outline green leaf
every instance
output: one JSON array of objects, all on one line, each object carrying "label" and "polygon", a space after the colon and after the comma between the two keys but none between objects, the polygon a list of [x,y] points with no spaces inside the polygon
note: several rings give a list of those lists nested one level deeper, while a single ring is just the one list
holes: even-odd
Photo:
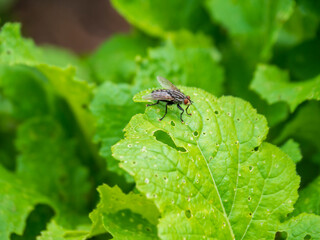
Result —
[{"label": "green leaf", "polygon": [[155,42],[141,35],[136,34],[134,35],[117,35],[113,36],[110,40],[106,41],[100,48],[87,59],[88,63],[92,70],[94,77],[100,82],[108,81],[119,82],[130,82],[131,78],[133,78],[136,68],[136,64],[135,60],[137,56],[145,56],[147,52],[147,48],[154,45]]},{"label": "green leaf", "polygon": [[288,139],[281,147],[282,151],[283,151],[288,154],[295,164],[301,161],[302,157],[301,150],[300,152],[299,144],[292,139]]},{"label": "green leaf", "polygon": [[1,28],[0,39],[0,63],[4,63],[10,65],[20,63],[34,64],[36,62],[37,58],[41,57],[42,53],[34,44],[33,40],[25,39],[21,38],[20,29],[20,25],[15,23],[7,23]]},{"label": "green leaf", "polygon": [[288,221],[280,225],[280,227],[279,231],[285,231],[287,234],[287,240],[294,240],[315,239],[320,239],[320,216],[315,215],[311,214],[301,214],[296,217],[292,218]]},{"label": "green leaf", "polygon": [[[209,48],[213,50],[213,53],[216,54],[216,55],[215,59],[220,60],[221,57],[219,52],[213,46],[213,39],[206,35],[200,32],[194,33],[189,32],[191,31],[183,30],[179,30],[181,31],[171,32],[166,35],[168,41],[171,41],[174,45],[176,47],[180,49],[184,49],[189,47],[194,48],[194,47],[203,48]],[[217,52],[215,53],[214,52],[215,50]]]},{"label": "green leaf", "polygon": [[320,152],[320,142],[319,138],[320,134],[320,130],[318,124],[320,121],[320,104],[317,102],[311,102],[303,106],[302,106],[288,123],[284,126],[282,130],[274,141],[276,144],[280,144],[290,138],[294,139],[300,143],[307,142],[309,146],[318,149]]},{"label": "green leaf", "polygon": [[158,221],[159,213],[155,205],[140,194],[130,193],[126,195],[116,186],[112,188],[104,184],[98,188],[101,200],[97,207],[90,215],[93,225],[92,223],[91,236],[106,232],[110,232],[115,239],[158,239],[156,226]]},{"label": "green leaf", "polygon": [[50,200],[32,189],[28,184],[21,179],[15,175],[6,170],[0,165],[0,190],[1,188],[0,201],[1,211],[0,218],[0,239],[5,240],[9,240],[12,233],[15,233],[21,235],[25,227],[25,222],[30,212],[34,209],[35,205],[40,204],[45,204],[52,205]]},{"label": "green leaf", "polygon": [[282,25],[290,16],[293,10],[294,1],[290,0],[273,0],[249,1],[217,0],[205,0],[206,7],[213,20],[219,23],[228,30],[229,34],[233,37],[234,41],[245,54],[252,55],[256,57],[264,59],[269,57],[271,53],[271,48]]},{"label": "green leaf", "polygon": [[310,101],[304,105],[298,108],[298,109],[292,117],[278,132],[276,137],[273,141],[273,143],[278,144],[282,144],[286,141],[291,138],[295,139],[300,145],[301,150],[303,154],[303,160],[297,166],[297,170],[301,178],[301,186],[305,186],[306,184],[310,182],[319,175],[319,166],[311,160],[315,155],[320,153],[320,138],[319,140],[320,130],[319,126],[320,118],[320,102]]},{"label": "green leaf", "polygon": [[68,218],[67,222],[72,225],[72,221],[78,222],[77,215],[71,216],[71,212],[79,214],[86,212],[86,207],[88,199],[86,197],[90,189],[90,184],[88,180],[88,170],[82,166],[76,156],[74,148],[74,141],[67,139],[61,127],[51,117],[43,117],[31,119],[19,126],[16,143],[16,147],[20,154],[17,160],[17,175],[40,193],[49,198],[55,203],[55,206],[59,211],[58,215]]},{"label": "green leaf", "polygon": [[[295,165],[291,159],[277,147],[263,141],[266,137],[268,129],[265,117],[257,114],[250,104],[240,99],[232,97],[222,97],[218,99],[205,91],[194,88],[181,87],[182,91],[190,96],[194,103],[191,107],[192,116],[184,116],[185,124],[181,123],[179,117],[180,111],[174,106],[169,109],[166,117],[161,122],[157,121],[163,114],[164,108],[160,106],[147,107],[145,114],[139,114],[133,117],[125,129],[125,139],[116,144],[113,148],[114,158],[121,160],[121,166],[134,177],[138,189],[155,202],[161,214],[160,222],[158,226],[159,236],[164,239],[203,238],[232,239],[270,239],[274,237],[281,219],[293,210],[293,205],[297,198],[297,189],[299,185],[299,179],[295,171]],[[156,137],[159,132],[166,135],[173,140],[175,146],[171,146]],[[143,102],[142,96],[151,90],[142,92],[135,96],[135,101]]]},{"label": "green leaf", "polygon": [[88,233],[89,233],[87,228],[82,227],[83,229],[68,230],[64,228],[58,224],[53,219],[48,225],[46,230],[40,233],[42,235],[37,237],[37,240],[53,240],[51,239],[58,240],[83,240],[87,239]]},{"label": "green leaf", "polygon": [[111,2],[114,7],[129,23],[151,35],[158,36],[164,36],[166,32],[170,32],[182,29],[189,29],[194,31],[198,31],[204,27],[202,26],[209,22],[209,18],[202,6],[202,1],[194,0],[186,0],[166,1],[166,2],[159,0],[112,0]]},{"label": "green leaf", "polygon": [[123,137],[123,129],[134,114],[141,112],[143,108],[132,101],[132,98],[138,89],[128,84],[118,84],[110,82],[106,82],[96,89],[94,98],[90,106],[91,111],[96,118],[96,122],[97,130],[94,138],[96,142],[101,142],[102,144],[100,151],[101,156],[107,159],[108,169],[120,175],[126,174],[125,175],[128,182],[133,182],[133,179],[124,171],[118,167],[118,162],[111,155],[111,146],[113,145]]},{"label": "green leaf", "polygon": [[306,187],[299,191],[299,197],[295,205],[295,209],[294,210],[293,215],[296,216],[301,213],[313,213],[319,215],[320,215],[320,176],[319,176],[312,182]]},{"label": "green leaf", "polygon": [[62,68],[67,68],[65,67],[73,66],[76,70],[76,77],[90,81],[90,75],[88,66],[74,54],[65,49],[59,48],[56,46],[41,46],[40,49],[43,53],[39,59],[38,60],[39,62],[55,66]]},{"label": "green leaf", "polygon": [[139,86],[141,90],[146,88],[159,86],[156,80],[156,76],[162,76],[168,79],[176,85],[183,84],[181,85],[196,86],[201,87],[214,94],[221,95],[223,91],[223,87],[224,73],[223,69],[218,62],[220,60],[216,50],[211,44],[211,47],[196,46],[179,48],[175,46],[172,42],[168,41],[166,45],[158,48],[150,49],[147,59],[143,59],[140,64],[135,81],[135,83]]},{"label": "green leaf", "polygon": [[316,34],[319,23],[320,18],[319,18],[314,14],[310,11],[305,8],[298,3],[295,7],[293,12],[288,21],[284,24],[279,33],[277,44],[281,45],[290,46],[296,45],[306,40],[314,38]]},{"label": "green leaf", "polygon": [[265,65],[259,65],[256,70],[255,75],[250,87],[258,93],[262,98],[267,100],[269,104],[277,102],[284,101],[288,103],[292,112],[295,110],[298,105],[307,100],[320,100],[320,75],[313,79],[308,80],[301,82],[289,82],[289,77],[288,72],[281,70],[275,66]]},{"label": "green leaf", "polygon": [[[61,97],[66,101],[80,126],[89,148],[93,155],[99,161],[96,155],[96,150],[94,145],[93,147],[91,140],[95,131],[94,126],[94,121],[93,117],[88,110],[88,106],[92,96],[93,85],[89,85],[86,81],[81,80],[76,77],[76,68],[71,66],[63,68],[53,65],[49,65],[42,62],[45,58],[40,48],[37,48],[31,40],[22,38],[20,32],[20,25],[7,23],[3,27],[0,34],[0,62],[5,66],[11,66],[22,65],[28,67],[34,68],[39,71],[43,81],[48,83],[46,87]],[[3,79],[7,76],[3,75]],[[46,99],[42,95],[41,98]],[[28,103],[24,103],[23,104],[28,105]]]},{"label": "green leaf", "polygon": [[45,64],[40,64],[35,67],[45,75],[54,91],[67,102],[76,118],[87,140],[88,145],[92,148],[95,146],[91,146],[91,140],[95,131],[94,121],[93,117],[88,109],[88,107],[92,97],[92,92],[95,86],[90,85],[86,82],[75,77],[75,69],[71,67],[64,69],[54,66],[50,66]]},{"label": "green leaf", "polygon": [[47,86],[45,77],[38,71],[36,69],[25,66],[18,65],[16,66],[10,66],[0,65],[0,88],[3,92],[3,94],[10,103],[13,111],[12,115],[17,119],[22,120],[35,116],[40,116],[48,114],[53,111],[53,95],[51,91]]},{"label": "green leaf", "polygon": [[320,20],[320,2],[316,0],[297,0],[297,3],[304,9],[311,12],[316,15],[317,15]]},{"label": "green leaf", "polygon": [[300,80],[310,79],[316,77],[319,73],[318,63],[320,60],[320,51],[318,47],[320,43],[320,38],[316,38],[316,39],[309,41],[304,42],[294,48],[290,49],[287,55],[287,63],[286,68],[288,68],[293,77]]},{"label": "green leaf", "polygon": [[[142,111],[142,106],[133,103],[132,98],[139,90],[154,86],[159,86],[156,80],[156,75],[166,76],[176,84],[182,83],[186,83],[190,85],[201,85],[220,95],[222,91],[223,69],[215,62],[218,57],[216,50],[211,45],[201,44],[201,47],[195,47],[190,41],[193,41],[194,37],[188,33],[180,33],[188,36],[190,45],[184,47],[180,50],[172,44],[174,43],[168,43],[165,47],[157,48],[149,51],[149,58],[141,61],[140,65],[140,69],[133,85],[125,84],[117,84],[109,82],[105,82],[96,90],[94,99],[91,105],[91,110],[97,120],[97,133],[95,137],[95,142],[102,142],[102,146],[100,153],[103,157],[107,159],[108,169],[120,175],[124,175],[124,171],[118,167],[118,162],[111,157],[111,146],[121,139],[123,135],[123,129],[134,114]],[[132,183],[132,178],[125,173],[127,181]],[[207,39],[202,34],[195,38]],[[172,38],[178,35],[171,35]]]},{"label": "green leaf", "polygon": [[222,51],[223,59],[223,63],[225,68],[226,88],[226,93],[236,96],[240,97],[250,102],[257,111],[262,114],[267,118],[269,126],[273,127],[283,121],[287,118],[289,114],[289,110],[287,105],[283,102],[277,103],[270,105],[257,94],[249,89],[249,85],[252,80],[253,73],[256,66],[256,63],[249,62],[246,58],[237,51],[233,49],[231,44],[227,44]]}]

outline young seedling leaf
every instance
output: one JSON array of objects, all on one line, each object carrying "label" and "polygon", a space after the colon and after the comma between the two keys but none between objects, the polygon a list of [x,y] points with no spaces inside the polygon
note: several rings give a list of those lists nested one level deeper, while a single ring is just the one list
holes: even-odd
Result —
[{"label": "young seedling leaf", "polygon": [[[297,198],[297,190],[299,183],[299,178],[295,171],[295,165],[288,155],[275,146],[262,141],[266,138],[268,130],[267,123],[264,117],[256,112],[248,102],[235,97],[224,97],[218,98],[200,89],[184,87],[180,87],[185,94],[190,95],[194,103],[190,108],[193,116],[184,115],[185,124],[181,123],[179,117],[180,112],[175,106],[169,107],[167,116],[160,122],[159,118],[164,114],[164,106],[159,105],[146,108],[145,114],[139,114],[134,116],[125,129],[125,139],[116,144],[113,148],[113,156],[121,161],[121,167],[127,171],[134,177],[138,189],[155,202],[162,215],[158,227],[158,233],[161,238],[166,239],[178,238],[185,239],[192,237],[196,239],[204,238],[231,239],[250,239],[273,238],[278,229],[279,221],[293,210],[293,205]],[[175,143],[169,145],[164,138],[159,139],[155,136],[160,132]],[[146,90],[135,96],[135,101],[142,102],[142,96],[152,90]]]}]

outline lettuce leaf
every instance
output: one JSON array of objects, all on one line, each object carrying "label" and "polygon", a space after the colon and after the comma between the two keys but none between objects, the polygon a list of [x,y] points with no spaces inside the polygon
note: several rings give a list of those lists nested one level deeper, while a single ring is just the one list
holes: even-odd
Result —
[{"label": "lettuce leaf", "polygon": [[218,22],[224,27],[225,27],[235,42],[235,47],[239,49],[243,54],[255,59],[268,59],[271,54],[271,50],[280,29],[284,22],[289,18],[293,11],[294,1],[292,0],[263,0],[254,2],[250,1],[215,0],[206,0],[205,3],[207,9],[214,22]]},{"label": "lettuce leaf", "polygon": [[278,38],[277,43],[282,46],[289,46],[291,47],[300,43],[306,40],[313,39],[316,35],[320,20],[313,12],[307,9],[299,1],[295,6],[292,14],[288,20],[283,26],[280,30]]},{"label": "lettuce leaf", "polygon": [[148,50],[150,51],[147,58],[141,60],[137,74],[134,82],[139,86],[141,90],[150,87],[154,87],[159,86],[155,80],[157,76],[162,76],[168,79],[176,85],[180,84],[190,86],[197,86],[217,95],[221,95],[223,91],[224,71],[219,62],[219,56],[216,49],[211,44],[207,47],[195,45],[179,48],[175,46],[173,42],[168,41],[165,46]]},{"label": "lettuce leaf", "polygon": [[298,109],[296,113],[290,121],[286,123],[286,124],[281,130],[277,137],[274,141],[276,144],[280,144],[290,138],[292,138],[301,143],[308,142],[308,148],[314,148],[320,151],[320,142],[319,138],[320,130],[318,126],[320,119],[320,106],[319,102],[315,102],[313,101]]},{"label": "lettuce leaf", "polygon": [[[17,175],[44,196],[46,196],[56,203],[62,215],[67,215],[68,212],[76,212],[80,214],[86,207],[88,199],[86,197],[91,187],[88,178],[88,169],[81,165],[80,160],[76,158],[74,141],[66,139],[62,128],[51,117],[44,117],[31,119],[19,126],[17,135],[16,146],[20,154],[17,159],[17,167],[16,171]],[[68,222],[72,225],[72,221],[69,217]]]},{"label": "lettuce leaf", "polygon": [[[175,84],[199,85],[217,94],[222,94],[223,85],[223,69],[218,63],[219,55],[211,42],[207,42],[207,38],[202,35],[193,36],[188,32],[182,32],[171,35],[172,42],[168,41],[164,47],[154,48],[149,50],[148,57],[140,60],[138,73],[132,84],[105,82],[96,89],[94,94],[94,98],[90,106],[90,109],[95,117],[97,129],[94,141],[103,143],[100,152],[101,156],[107,159],[108,170],[124,176],[129,183],[134,181],[131,177],[118,167],[118,161],[115,161],[111,155],[111,146],[113,145],[123,137],[123,129],[133,115],[143,111],[143,107],[132,102],[132,97],[138,92],[143,89],[154,86],[160,87],[156,79],[157,75],[168,77]],[[175,40],[178,35],[182,35],[187,36],[184,46],[179,48],[175,46],[177,40]],[[196,43],[195,39],[201,39],[201,42]]]},{"label": "lettuce leaf", "polygon": [[[50,87],[54,89],[55,93],[65,99],[71,108],[90,146],[94,131],[95,131],[93,122],[93,118],[87,108],[92,96],[93,85],[90,85],[86,82],[77,78],[76,75],[76,68],[69,66],[63,68],[53,65],[48,65],[42,61],[45,52],[42,52],[40,48],[37,48],[31,40],[22,38],[20,32],[20,25],[8,23],[3,26],[0,35],[0,63],[4,66],[12,66],[21,65],[34,68],[40,72],[46,79],[50,83]],[[92,145],[91,148],[95,148]]]},{"label": "lettuce leaf", "polygon": [[296,217],[292,218],[288,221],[280,225],[280,227],[279,231],[284,231],[288,234],[286,239],[290,240],[294,240],[315,239],[319,239],[320,237],[320,216],[311,214],[301,214]]},{"label": "lettuce leaf", "polygon": [[288,72],[281,70],[275,66],[259,65],[256,70],[255,75],[250,87],[258,93],[259,93],[261,97],[267,100],[269,104],[281,101],[285,101],[289,106],[291,111],[293,112],[299,104],[307,100],[320,100],[320,75],[312,79],[307,80],[302,82],[289,83],[289,76]]},{"label": "lettuce leaf", "polygon": [[288,139],[281,147],[282,151],[283,151],[289,155],[292,160],[296,163],[297,163],[302,160],[302,155],[299,146],[299,144],[292,139]]},{"label": "lettuce leaf", "polygon": [[132,96],[138,91],[137,87],[125,83],[119,84],[109,82],[105,82],[96,89],[93,100],[90,106],[90,109],[96,118],[97,131],[94,140],[101,143],[100,153],[107,161],[108,170],[112,171],[120,175],[124,175],[127,181],[132,183],[133,179],[124,171],[118,167],[118,162],[111,155],[111,146],[121,139],[123,135],[123,129],[132,116],[137,113],[142,111],[142,107],[136,104],[132,100]]},{"label": "lettuce leaf", "polygon": [[308,186],[299,191],[299,196],[298,200],[295,205],[295,209],[293,213],[295,217],[296,216],[300,213],[313,213],[319,215],[320,215],[320,176],[319,176],[311,182]]},{"label": "lettuce leaf", "polygon": [[95,210],[89,215],[93,223],[90,235],[97,235],[106,232],[110,232],[115,239],[158,239],[156,226],[158,221],[159,213],[152,201],[148,200],[140,194],[130,193],[126,195],[116,186],[112,188],[104,184],[104,185],[97,187],[100,194],[100,202]]},{"label": "lettuce leaf", "polygon": [[74,229],[70,230],[65,228],[60,225],[54,220],[48,224],[48,225],[46,230],[41,232],[41,235],[37,237],[37,240],[52,240],[50,239],[59,240],[83,240],[87,239],[89,231],[88,227],[86,226],[81,226],[76,229]]},{"label": "lettuce leaf", "polygon": [[46,204],[52,207],[52,202],[46,197],[33,190],[33,188],[21,179],[7,170],[0,166],[0,186],[1,190],[0,199],[1,210],[0,219],[0,239],[9,240],[12,233],[15,233],[21,235],[25,227],[25,222],[29,214],[34,208],[38,204]]},{"label": "lettuce leaf", "polygon": [[92,71],[92,73],[96,80],[100,82],[108,81],[117,82],[115,83],[124,82],[130,82],[135,74],[136,64],[136,57],[144,57],[147,53],[147,48],[152,47],[156,42],[140,34],[132,34],[130,35],[118,35],[114,36],[99,47],[97,51],[92,54],[87,60],[88,64]]},{"label": "lettuce leaf", "polygon": [[[299,179],[295,171],[295,165],[288,155],[275,146],[262,141],[266,138],[268,130],[267,123],[264,117],[257,114],[250,104],[240,99],[232,97],[225,97],[217,98],[202,90],[194,88],[181,87],[182,91],[190,96],[194,103],[191,107],[192,116],[184,116],[185,124],[180,123],[179,112],[175,106],[169,108],[167,115],[162,122],[157,121],[163,114],[163,107],[155,106],[147,108],[145,114],[139,114],[134,116],[125,129],[125,139],[113,146],[113,154],[115,158],[121,161],[121,167],[127,171],[134,177],[138,189],[155,202],[161,214],[161,218],[158,227],[159,236],[164,239],[181,238],[208,238],[231,239],[274,238],[281,220],[293,210],[293,205],[297,198],[297,189],[299,185]],[[173,140],[173,145],[157,137],[160,132]],[[135,96],[135,101],[143,102],[142,96],[151,92],[147,90],[142,92]]]},{"label": "lettuce leaf", "polygon": [[164,36],[166,33],[183,29],[189,29],[192,31],[199,31],[207,23],[209,23],[209,17],[202,5],[202,1],[194,0],[185,0],[167,1],[165,2],[161,0],[112,0],[111,2],[114,7],[129,23],[151,35],[156,36]]}]

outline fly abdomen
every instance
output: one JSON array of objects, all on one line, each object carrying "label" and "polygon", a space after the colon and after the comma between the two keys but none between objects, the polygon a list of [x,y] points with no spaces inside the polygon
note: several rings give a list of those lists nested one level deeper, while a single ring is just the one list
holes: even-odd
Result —
[{"label": "fly abdomen", "polygon": [[179,91],[173,90],[167,90],[172,97],[174,98],[175,102],[177,102],[182,103],[186,97],[184,94]]}]

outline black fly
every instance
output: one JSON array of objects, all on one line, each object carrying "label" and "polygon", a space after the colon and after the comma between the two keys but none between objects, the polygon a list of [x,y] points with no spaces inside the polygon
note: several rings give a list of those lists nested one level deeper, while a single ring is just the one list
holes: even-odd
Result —
[{"label": "black fly", "polygon": [[166,102],[166,107],[164,116],[158,120],[160,121],[166,116],[167,112],[167,106],[170,105],[177,104],[177,107],[182,111],[180,115],[181,122],[184,123],[182,116],[184,112],[184,109],[179,104],[183,104],[187,105],[186,112],[189,116],[190,115],[192,114],[187,111],[189,107],[192,103],[193,103],[190,98],[190,96],[188,96],[184,95],[181,91],[168,80],[162,77],[158,76],[157,79],[160,84],[164,89],[160,89],[152,91],[152,93],[148,95],[143,96],[144,99],[151,100],[157,100],[157,102],[153,104],[147,104],[147,107],[159,104],[161,100],[161,102]]}]

